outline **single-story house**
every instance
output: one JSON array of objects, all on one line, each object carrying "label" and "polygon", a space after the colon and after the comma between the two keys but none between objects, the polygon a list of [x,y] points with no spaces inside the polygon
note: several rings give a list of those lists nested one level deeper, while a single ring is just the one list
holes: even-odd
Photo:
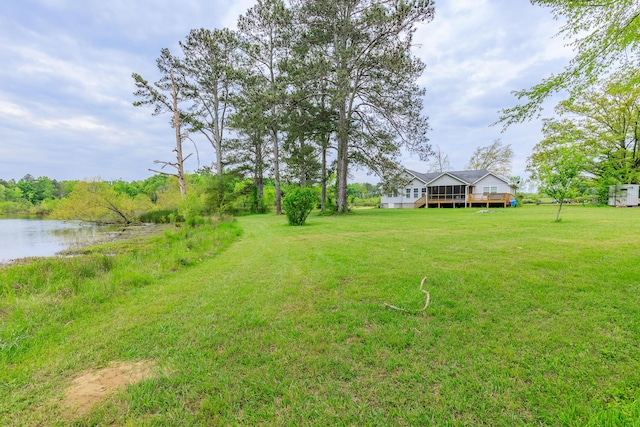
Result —
[{"label": "single-story house", "polygon": [[434,208],[448,207],[452,208],[461,207],[508,207],[515,198],[516,189],[506,178],[486,170],[457,171],[429,173],[422,173],[405,169],[402,174],[406,184],[391,194],[381,196],[381,208]]},{"label": "single-story house", "polygon": [[609,186],[609,199],[608,204],[611,206],[639,206],[640,198],[640,185],[636,184],[627,184],[623,185]]}]

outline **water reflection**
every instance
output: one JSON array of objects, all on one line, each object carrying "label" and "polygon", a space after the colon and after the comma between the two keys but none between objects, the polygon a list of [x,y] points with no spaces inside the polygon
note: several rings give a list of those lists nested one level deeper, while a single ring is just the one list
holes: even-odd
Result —
[{"label": "water reflection", "polygon": [[102,241],[109,237],[109,232],[116,230],[78,221],[65,221],[19,218],[0,218],[0,263],[5,263],[18,258],[41,256],[51,256],[65,249],[73,249]]}]

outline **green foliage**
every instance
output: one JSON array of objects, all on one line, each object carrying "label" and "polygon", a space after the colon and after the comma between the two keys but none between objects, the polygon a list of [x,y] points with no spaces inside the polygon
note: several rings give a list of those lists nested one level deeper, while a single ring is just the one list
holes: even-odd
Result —
[{"label": "green foliage", "polygon": [[76,183],[70,195],[59,203],[51,217],[61,219],[80,219],[86,221],[101,223],[119,223],[128,224],[133,222],[143,213],[151,210],[152,204],[148,197],[141,195],[132,197],[125,192],[118,193],[109,183],[98,181],[91,182],[80,182]]},{"label": "green foliage", "polygon": [[[76,274],[88,276],[76,289],[43,280],[37,289],[26,286],[57,267],[49,265],[31,271],[9,282],[10,294],[0,300],[2,347],[0,359],[0,412],[5,425],[282,425],[587,426],[633,426],[640,415],[640,362],[637,356],[640,301],[636,267],[638,231],[627,226],[637,220],[637,210],[567,206],[572,218],[549,228],[549,217],[557,207],[544,204],[477,214],[477,209],[361,210],[351,215],[315,218],[313,227],[283,227],[281,217],[255,215],[238,218],[238,224],[220,224],[217,238],[208,226],[171,232],[125,251],[109,245],[103,251],[112,264],[103,265],[98,252],[85,273],[74,267]],[[125,387],[82,415],[70,415],[62,409],[61,400],[76,377],[115,361],[148,361],[155,364],[154,377]],[[426,312],[417,315],[389,309],[383,302],[411,310],[422,307],[425,298],[417,286],[424,275],[431,298]],[[241,226],[244,238],[226,243]],[[198,251],[217,251],[204,258]]]},{"label": "green foliage", "polygon": [[250,212],[253,213],[263,214],[268,212],[268,208],[266,203],[264,197],[259,197],[258,191],[258,187],[254,185],[251,185],[251,192],[249,200],[250,208]]},{"label": "green foliage", "polygon": [[376,207],[380,205],[381,199],[380,197],[361,198],[353,196],[349,196],[349,201],[350,205],[356,207]]},{"label": "green foliage", "polygon": [[527,167],[535,176],[538,166],[546,163],[555,156],[555,150],[559,147],[567,147],[579,152],[586,157],[585,170],[592,178],[593,184],[598,190],[599,200],[606,204],[608,197],[608,187],[612,185],[640,183],[640,97],[640,73],[636,70],[628,73],[611,75],[604,84],[595,90],[586,91],[575,97],[560,103],[555,109],[561,118],[545,119],[543,126],[544,139],[535,146]]},{"label": "green foliage", "polygon": [[199,216],[190,216],[185,220],[185,224],[189,227],[194,228],[205,225],[205,220],[203,217]]},{"label": "green foliage", "polygon": [[554,18],[564,23],[560,30],[574,50],[576,55],[562,73],[551,76],[529,89],[516,92],[517,97],[521,104],[502,110],[501,122],[506,126],[524,121],[536,116],[541,110],[542,104],[551,94],[565,90],[569,92],[572,97],[580,94],[604,77],[608,76],[618,70],[637,70],[640,64],[640,3],[636,0],[620,0],[601,2],[566,0],[531,0],[532,3],[550,8]]},{"label": "green foliage", "polygon": [[572,199],[579,195],[584,188],[584,174],[586,162],[586,157],[574,147],[560,146],[550,152],[547,162],[539,164],[537,168],[537,177],[540,182],[540,191],[555,199],[558,203],[558,210],[556,216],[556,222],[560,220],[560,213],[563,205],[567,200]]},{"label": "green foliage", "polygon": [[379,206],[380,202],[380,192],[378,187],[369,183],[352,183],[347,185],[348,199],[350,206],[359,207],[366,206],[370,207]]},{"label": "green foliage", "polygon": [[248,209],[246,197],[241,198],[239,206],[236,202],[242,196],[247,196],[251,190],[246,184],[247,184],[242,175],[237,170],[225,171],[221,179],[212,174],[205,175],[206,183],[205,197],[203,211],[209,213],[222,217],[226,215],[235,215],[243,211]]},{"label": "green foliage", "polygon": [[13,181],[7,181],[0,179],[0,214],[34,214],[43,215],[48,214],[53,205],[52,201],[58,200],[67,194],[65,186],[65,182],[58,182],[47,177],[41,177],[35,178],[28,173],[22,179],[17,182]]},{"label": "green foliage", "polygon": [[317,203],[318,201],[316,191],[310,188],[298,187],[287,191],[283,201],[284,210],[288,220],[289,225],[294,226],[299,226],[304,225],[308,216]]},{"label": "green foliage", "polygon": [[184,218],[179,214],[177,209],[172,210],[168,209],[160,210],[151,211],[144,213],[140,215],[139,220],[144,223],[166,224],[171,223],[179,222],[183,222]]},{"label": "green foliage", "polygon": [[[395,3],[391,6],[383,2],[365,0],[350,2],[316,0],[302,3],[296,11],[301,24],[299,41],[293,50],[299,55],[289,63],[299,91],[315,95],[314,103],[318,108],[299,115],[296,132],[302,131],[322,135],[322,147],[327,148],[328,141],[326,130],[331,130],[337,153],[337,209],[342,213],[348,211],[347,180],[350,164],[360,164],[382,176],[395,167],[401,146],[424,160],[431,152],[430,145],[426,143],[427,119],[421,115],[423,90],[416,84],[425,64],[411,54],[413,30],[419,23],[431,21],[434,12],[433,3],[429,1],[413,3]],[[325,117],[329,126],[307,125],[315,115]],[[372,66],[376,73],[370,72]]]},{"label": "green foliage", "polygon": [[[56,257],[31,260],[0,268],[0,312],[4,326],[0,331],[0,364],[9,363],[27,357],[33,351],[39,351],[46,340],[63,332],[64,328],[75,320],[91,314],[105,304],[114,303],[137,288],[152,285],[185,267],[197,264],[218,254],[242,233],[237,224],[227,222],[202,227],[168,231],[163,235],[107,244],[82,250],[82,254],[72,257]],[[11,307],[9,312],[3,310],[9,302]]]}]

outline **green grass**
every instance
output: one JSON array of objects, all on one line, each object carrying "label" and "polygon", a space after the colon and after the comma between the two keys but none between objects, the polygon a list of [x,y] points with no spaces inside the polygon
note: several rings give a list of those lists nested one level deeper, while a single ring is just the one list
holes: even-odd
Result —
[{"label": "green grass", "polygon": [[[312,213],[304,227],[287,227],[285,217],[244,216],[220,235],[206,227],[190,231],[190,236],[161,236],[137,249],[130,248],[114,259],[98,252],[75,264],[74,259],[45,261],[0,270],[0,423],[8,425],[111,425],[479,425],[502,426],[525,425],[640,425],[640,234],[637,226],[640,210],[564,206],[561,223],[554,223],[556,206],[529,206],[480,214],[477,209],[435,210],[360,210],[348,216],[324,217]],[[90,414],[75,420],[65,419],[59,403],[69,382],[78,372],[98,368],[117,360],[151,360],[157,364],[158,376],[128,387],[94,408]],[[425,313],[413,314],[387,309],[384,302],[412,310],[423,307],[425,297],[418,289],[423,275],[432,300]],[[229,244],[239,227],[244,231],[238,240]]]}]

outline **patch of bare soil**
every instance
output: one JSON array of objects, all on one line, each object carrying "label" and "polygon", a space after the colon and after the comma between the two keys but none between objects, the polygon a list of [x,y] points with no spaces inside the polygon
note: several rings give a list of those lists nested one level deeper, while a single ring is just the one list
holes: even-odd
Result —
[{"label": "patch of bare soil", "polygon": [[81,416],[90,412],[93,406],[103,401],[112,393],[127,386],[155,376],[154,363],[146,361],[138,362],[111,362],[109,366],[95,371],[86,372],[75,378],[65,392],[65,397],[62,403],[64,412],[68,415],[75,416]]}]

